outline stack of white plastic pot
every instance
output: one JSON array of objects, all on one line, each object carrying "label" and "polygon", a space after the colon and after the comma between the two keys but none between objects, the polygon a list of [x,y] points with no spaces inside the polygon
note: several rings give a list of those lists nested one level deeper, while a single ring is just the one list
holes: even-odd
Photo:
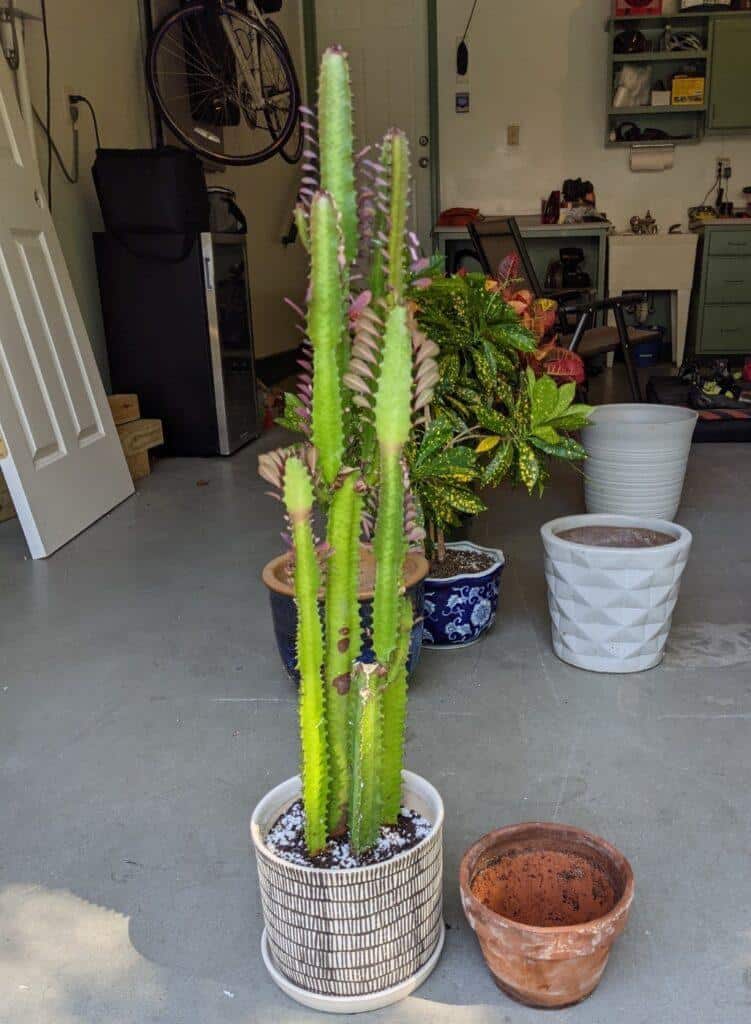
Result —
[{"label": "stack of white plastic pot", "polygon": [[[639,672],[657,665],[662,659],[692,538],[688,530],[672,522],[679,506],[697,413],[685,408],[656,405],[619,404],[597,407],[581,437],[589,455],[584,467],[586,516],[565,517],[545,524],[542,529],[554,652],[564,661],[591,671],[618,673]],[[602,545],[576,542],[563,535],[572,528],[608,527],[611,535],[636,529],[666,534],[672,539],[657,546],[628,545],[625,540]]]},{"label": "stack of white plastic pot", "polygon": [[615,404],[595,408],[590,425],[582,431],[582,441],[589,455],[584,465],[585,499],[588,512],[649,516],[669,520],[674,520],[680,501],[692,437],[697,419],[697,412],[686,408],[663,405],[639,404]]}]

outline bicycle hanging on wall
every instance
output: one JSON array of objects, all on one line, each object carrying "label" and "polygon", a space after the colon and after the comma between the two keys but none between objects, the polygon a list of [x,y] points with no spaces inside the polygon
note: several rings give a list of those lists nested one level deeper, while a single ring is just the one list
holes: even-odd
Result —
[{"label": "bicycle hanging on wall", "polygon": [[147,52],[146,71],[149,88],[160,116],[180,142],[204,158],[218,164],[247,165],[260,163],[279,153],[288,163],[298,162],[303,144],[299,112],[300,88],[292,57],[281,30],[267,14],[280,8],[279,0],[237,0],[232,4],[214,0],[187,3],[163,19],[154,32]]}]

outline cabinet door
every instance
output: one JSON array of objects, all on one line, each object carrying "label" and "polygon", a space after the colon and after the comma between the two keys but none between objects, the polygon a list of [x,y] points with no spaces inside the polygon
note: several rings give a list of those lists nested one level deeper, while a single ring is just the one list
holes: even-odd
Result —
[{"label": "cabinet door", "polygon": [[736,18],[715,19],[713,29],[710,106],[708,128],[715,131],[751,131],[751,16],[743,16]]}]

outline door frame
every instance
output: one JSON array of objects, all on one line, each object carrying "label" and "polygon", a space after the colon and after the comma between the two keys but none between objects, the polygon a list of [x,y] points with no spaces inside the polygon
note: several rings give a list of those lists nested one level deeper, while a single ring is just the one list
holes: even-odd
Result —
[{"label": "door frame", "polygon": [[[437,221],[440,210],[440,165],[438,83],[438,21],[437,0],[423,0],[427,8],[427,30],[429,90],[429,141],[431,218],[433,226]],[[316,0],[302,0],[302,15],[306,86],[308,101],[311,105],[315,102],[318,70]]]}]

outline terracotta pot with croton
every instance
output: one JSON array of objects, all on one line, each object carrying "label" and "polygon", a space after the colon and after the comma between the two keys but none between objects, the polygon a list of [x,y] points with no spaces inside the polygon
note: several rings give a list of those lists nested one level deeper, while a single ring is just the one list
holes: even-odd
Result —
[{"label": "terracotta pot with croton", "polygon": [[[296,682],[300,679],[296,664],[297,611],[294,598],[293,565],[293,553],[290,551],[271,560],[263,569],[262,578],[268,590],[275,636],[280,656],[287,674]],[[414,613],[407,670],[414,673],[419,658],[423,634],[425,579],[429,570],[429,563],[420,551],[409,551],[405,564],[405,589],[412,602]],[[375,560],[371,546],[362,545],[360,560],[360,586],[358,596],[364,641],[361,661],[372,661],[372,643],[369,632],[372,621],[372,606],[375,575]],[[319,597],[323,603],[323,592]]]}]

